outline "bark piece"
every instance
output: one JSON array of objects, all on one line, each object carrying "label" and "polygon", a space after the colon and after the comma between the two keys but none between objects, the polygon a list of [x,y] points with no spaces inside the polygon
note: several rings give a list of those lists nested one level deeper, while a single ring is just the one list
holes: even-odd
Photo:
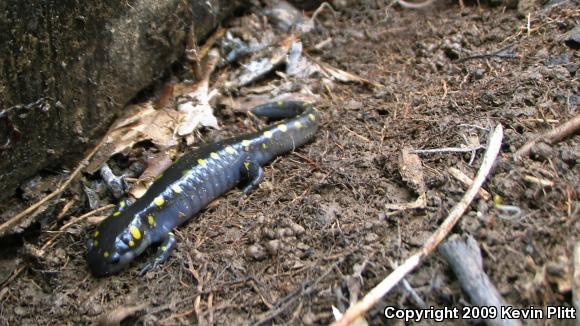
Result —
[{"label": "bark piece", "polygon": [[521,325],[520,320],[501,319],[500,315],[501,307],[507,306],[504,300],[483,270],[483,265],[480,250],[476,240],[470,236],[465,240],[457,236],[453,236],[438,248],[443,255],[457,276],[462,288],[468,295],[471,301],[474,306],[495,306],[497,313],[497,318],[483,320],[488,325]]}]

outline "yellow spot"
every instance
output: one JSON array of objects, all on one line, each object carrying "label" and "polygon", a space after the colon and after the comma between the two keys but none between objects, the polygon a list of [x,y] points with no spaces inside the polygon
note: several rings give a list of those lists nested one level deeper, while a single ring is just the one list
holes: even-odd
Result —
[{"label": "yellow spot", "polygon": [[262,147],[263,149],[267,149],[268,147],[269,146],[265,143],[262,143]]},{"label": "yellow spot", "polygon": [[187,175],[191,170],[192,169],[185,169],[187,170],[183,170],[182,173],[183,176]]},{"label": "yellow spot", "polygon": [[207,161],[203,159],[198,159],[197,161],[199,165],[204,166],[208,165],[207,164]]},{"label": "yellow spot", "polygon": [[301,129],[305,127],[304,126],[300,121],[296,121],[295,124],[294,124],[297,129]]},{"label": "yellow spot", "polygon": [[311,121],[315,121],[316,119],[315,115],[311,113],[311,114],[308,115],[308,116]]},{"label": "yellow spot", "polygon": [[251,165],[251,163],[249,162],[244,162],[244,165],[246,169],[249,169]]},{"label": "yellow spot", "polygon": [[183,192],[183,189],[178,185],[174,185],[173,184],[172,189],[175,193],[179,194]]},{"label": "yellow spot", "polygon": [[96,232],[95,230],[94,237],[97,238],[100,234],[101,233],[97,230]]},{"label": "yellow spot", "polygon": [[218,154],[214,152],[210,153],[210,156],[212,159],[219,160],[220,158]]},{"label": "yellow spot", "polygon": [[282,124],[278,126],[278,129],[282,131],[282,132],[286,132],[288,129],[286,125]]},{"label": "yellow spot", "polygon": [[99,241],[97,240],[94,241],[94,246],[98,246],[99,245]]},{"label": "yellow spot", "polygon": [[231,146],[227,146],[225,149],[225,151],[229,154],[234,155],[232,154],[236,154],[236,150]]},{"label": "yellow spot", "polygon": [[251,145],[251,142],[248,140],[243,140],[241,143],[242,145],[246,147]]},{"label": "yellow spot", "polygon": [[141,232],[138,227],[137,227],[133,225],[129,228],[131,235],[132,235],[134,239],[138,240],[142,238]]},{"label": "yellow spot", "polygon": [[119,204],[120,209],[121,208],[124,208],[126,205],[125,201],[121,201]]},{"label": "yellow spot", "polygon": [[132,239],[131,241],[130,239],[129,244],[130,247],[134,247],[135,245],[135,243]]},{"label": "yellow spot", "polygon": [[283,106],[285,102],[283,100],[279,100],[277,103],[278,106]]},{"label": "yellow spot", "polygon": [[155,224],[155,219],[153,215],[148,215],[148,221],[149,225],[154,226]]},{"label": "yellow spot", "polygon": [[121,214],[121,212],[120,211],[116,211],[113,215],[114,216],[120,216]]},{"label": "yellow spot", "polygon": [[272,132],[270,131],[265,131],[264,134],[265,137],[270,138],[272,137]]},{"label": "yellow spot", "polygon": [[105,251],[103,254],[104,257],[107,258],[110,256],[109,252]]},{"label": "yellow spot", "polygon": [[154,199],[154,203],[155,205],[160,207],[160,206],[164,205],[165,201],[162,196],[159,196]]},{"label": "yellow spot", "polygon": [[168,248],[167,246],[162,246],[161,249],[163,252],[166,252]]}]

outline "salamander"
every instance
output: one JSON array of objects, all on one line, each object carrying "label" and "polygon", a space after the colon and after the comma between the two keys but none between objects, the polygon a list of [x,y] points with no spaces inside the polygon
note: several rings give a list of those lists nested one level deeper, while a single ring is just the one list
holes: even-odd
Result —
[{"label": "salamander", "polygon": [[259,185],[264,176],[263,166],[278,156],[306,143],[313,138],[318,128],[320,116],[318,111],[311,105],[300,101],[271,102],[252,109],[254,115],[276,120],[287,119],[282,122],[273,124],[255,133],[203,145],[182,156],[166,170],[160,178],[153,183],[142,197],[130,205],[121,202],[118,209],[98,225],[87,241],[87,260],[90,271],[96,276],[107,276],[121,271],[150,246],[158,244],[157,250],[141,269],[141,275],[165,262],[176,245],[176,238],[171,231],[192,218],[213,200],[241,183],[243,193],[248,194]]}]

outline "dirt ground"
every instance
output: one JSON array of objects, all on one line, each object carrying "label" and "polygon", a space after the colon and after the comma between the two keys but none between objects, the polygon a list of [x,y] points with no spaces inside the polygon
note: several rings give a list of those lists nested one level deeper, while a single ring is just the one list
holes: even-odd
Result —
[{"label": "dirt ground", "polygon": [[[385,85],[377,89],[355,84],[339,84],[320,93],[323,124],[314,141],[267,166],[265,182],[247,198],[236,188],[220,198],[191,222],[177,230],[178,247],[168,263],[140,278],[137,273],[143,257],[119,275],[98,279],[91,276],[86,268],[84,238],[88,223],[75,225],[59,238],[43,260],[32,260],[30,252],[53,237],[54,232],[29,231],[24,239],[4,239],[0,272],[0,325],[90,324],[114,312],[128,315],[123,324],[327,324],[333,321],[331,305],[344,311],[354,297],[360,298],[392,271],[394,266],[418,250],[461,198],[467,187],[449,175],[448,168],[453,166],[473,177],[482,161],[483,149],[478,150],[471,164],[472,153],[421,154],[427,190],[427,208],[398,211],[386,210],[385,204],[415,201],[417,193],[400,175],[397,157],[405,146],[417,149],[460,147],[471,139],[487,145],[489,129],[501,122],[505,132],[502,150],[485,188],[506,205],[518,206],[522,214],[513,217],[494,207],[492,200],[476,199],[453,231],[474,236],[482,249],[485,271],[507,302],[518,307],[571,306],[572,253],[580,233],[578,156],[580,145],[577,136],[552,146],[544,144],[520,162],[513,161],[514,152],[535,135],[566,122],[577,113],[580,98],[577,72],[579,54],[562,43],[562,36],[580,22],[580,11],[570,3],[532,10],[529,17],[513,9],[467,3],[463,9],[456,3],[440,1],[427,10],[414,10],[362,1],[346,10],[322,15],[320,26],[304,42],[311,57]],[[435,253],[406,278],[427,305],[462,307],[470,303],[442,255]],[[381,317],[386,304],[408,309],[418,307],[407,290],[399,286],[367,315],[369,324],[398,323]],[[243,133],[247,116],[217,113],[225,136]],[[331,36],[331,46],[315,52],[311,46]],[[23,272],[15,278],[12,273],[25,265]],[[477,56],[502,51],[499,56]],[[529,176],[552,183],[543,185]],[[22,200],[24,193],[11,200]]]}]

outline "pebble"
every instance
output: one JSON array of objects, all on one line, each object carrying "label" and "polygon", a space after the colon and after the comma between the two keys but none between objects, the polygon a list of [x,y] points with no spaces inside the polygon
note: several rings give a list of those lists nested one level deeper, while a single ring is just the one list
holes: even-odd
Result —
[{"label": "pebble", "polygon": [[250,245],[246,250],[246,255],[253,258],[257,260],[261,260],[265,258],[266,258],[267,254],[266,250],[261,246],[259,245]]},{"label": "pebble", "polygon": [[265,246],[268,251],[271,255],[276,255],[279,251],[282,245],[281,241],[279,240],[271,240],[267,242]]}]

